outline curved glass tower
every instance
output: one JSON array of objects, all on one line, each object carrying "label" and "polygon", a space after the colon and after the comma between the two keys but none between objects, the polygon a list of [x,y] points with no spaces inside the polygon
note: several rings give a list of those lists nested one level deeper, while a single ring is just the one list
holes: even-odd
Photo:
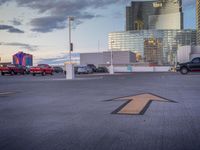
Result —
[{"label": "curved glass tower", "polygon": [[126,31],[135,30],[140,30],[157,29],[161,29],[159,30],[166,29],[183,29],[183,19],[182,4],[182,0],[154,0],[150,1],[133,1],[131,2],[131,6],[126,7]]}]

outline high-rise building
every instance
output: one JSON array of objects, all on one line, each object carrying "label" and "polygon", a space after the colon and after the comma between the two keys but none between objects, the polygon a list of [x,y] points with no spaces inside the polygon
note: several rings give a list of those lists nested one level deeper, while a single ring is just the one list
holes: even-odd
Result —
[{"label": "high-rise building", "polygon": [[[152,46],[150,45],[145,44],[146,39],[151,39],[152,37],[157,40],[158,40],[158,43],[156,43],[156,55],[159,55],[155,57],[154,56],[153,60],[156,60],[157,64],[174,64],[177,51],[178,47],[186,45],[195,45],[196,43],[196,30],[186,29],[188,30],[137,30],[122,32],[115,32],[109,33],[109,42],[108,40],[109,45],[109,49],[125,51],[131,51],[137,54],[138,55],[140,55],[143,61],[148,61],[149,59],[147,60],[145,55],[151,56],[147,54],[150,54],[152,51]],[[148,52],[146,51],[151,50]]]},{"label": "high-rise building", "polygon": [[[180,46],[191,45],[191,46],[196,45],[197,40],[195,39],[198,38],[200,43],[200,31],[197,37],[196,34],[196,30],[187,29],[183,30],[183,19],[182,4],[182,0],[157,0],[141,1],[137,1],[132,1],[130,6],[126,7],[126,32],[115,32],[109,33],[109,49],[116,50],[126,51],[130,51],[134,52],[138,56],[140,56],[136,59],[142,62],[147,62],[158,65],[174,65],[177,60],[177,51]],[[200,14],[199,6],[200,0],[197,0],[197,18],[200,20]],[[197,24],[197,29],[200,29],[200,21],[198,25]]]},{"label": "high-rise building", "polygon": [[160,0],[156,2],[154,2],[154,8],[156,9],[156,13],[154,15],[150,15],[149,18],[149,29],[183,29],[183,19],[182,4],[182,0]]},{"label": "high-rise building", "polygon": [[197,45],[200,45],[200,0],[196,0],[196,18],[197,26],[196,24],[197,28]]},{"label": "high-rise building", "polygon": [[138,30],[159,29],[183,29],[183,19],[182,4],[182,0],[153,0],[151,1],[133,1],[131,2],[131,6],[126,7],[126,31],[134,30]]},{"label": "high-rise building", "polygon": [[149,62],[149,63],[157,65],[161,65],[163,64],[162,61],[163,56],[162,43],[162,38],[154,39],[156,38],[150,37],[152,38],[148,38],[144,39],[144,58],[145,62]]},{"label": "high-rise building", "polygon": [[155,14],[155,10],[152,3],[156,1],[132,1],[131,4],[131,6],[127,6],[126,9],[126,31],[135,30],[143,30],[143,29],[147,30],[149,28],[148,23],[148,16],[151,15]]}]

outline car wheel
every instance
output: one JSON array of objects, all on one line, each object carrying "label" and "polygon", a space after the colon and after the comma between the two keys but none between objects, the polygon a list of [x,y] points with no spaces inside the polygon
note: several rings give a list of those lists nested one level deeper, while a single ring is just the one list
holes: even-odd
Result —
[{"label": "car wheel", "polygon": [[1,75],[4,76],[5,75],[4,72],[1,72]]},{"label": "car wheel", "polygon": [[12,71],[11,70],[10,75],[15,75],[15,73],[16,72]]},{"label": "car wheel", "polygon": [[53,72],[51,72],[51,75],[53,75]]},{"label": "car wheel", "polygon": [[20,74],[25,75],[27,73],[24,71]]},{"label": "car wheel", "polygon": [[42,72],[42,76],[45,76],[46,74],[46,72]]},{"label": "car wheel", "polygon": [[182,67],[184,68],[181,68],[180,72],[182,73],[180,74],[187,74],[188,73],[188,69],[186,67]]},{"label": "car wheel", "polygon": [[37,74],[34,73],[31,75],[35,76]]}]

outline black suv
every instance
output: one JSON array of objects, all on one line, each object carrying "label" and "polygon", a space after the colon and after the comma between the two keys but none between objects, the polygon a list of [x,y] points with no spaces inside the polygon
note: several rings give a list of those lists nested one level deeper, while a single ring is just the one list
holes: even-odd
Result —
[{"label": "black suv", "polygon": [[181,63],[177,65],[176,70],[181,72],[181,74],[187,74],[189,72],[196,72],[200,71],[200,57],[195,57],[197,58],[192,59],[192,61],[184,63]]},{"label": "black suv", "polygon": [[88,67],[91,68],[93,73],[98,71],[97,70],[97,69],[95,65],[93,64],[87,64]]}]

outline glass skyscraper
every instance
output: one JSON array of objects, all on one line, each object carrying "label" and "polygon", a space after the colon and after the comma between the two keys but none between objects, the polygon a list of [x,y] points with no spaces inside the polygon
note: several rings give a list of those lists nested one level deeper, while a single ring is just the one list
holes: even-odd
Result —
[{"label": "glass skyscraper", "polygon": [[131,2],[131,6],[127,6],[126,9],[126,31],[134,30],[138,30],[159,29],[183,29],[183,21],[182,4],[182,0],[154,0],[150,1],[133,1]]},{"label": "glass skyscraper", "polygon": [[[177,51],[180,46],[191,45],[196,45],[197,40],[195,39],[200,39],[200,35],[196,36],[196,30],[189,29],[183,30],[183,19],[182,4],[182,0],[154,0],[150,1],[132,1],[130,6],[126,7],[126,31],[122,32],[115,32],[109,33],[109,49],[115,50],[130,51],[135,52],[139,59],[138,61],[152,63],[156,65],[171,65],[175,64],[176,60]],[[199,0],[197,0],[197,6],[199,11]],[[198,25],[198,29],[200,29],[200,22]],[[200,18],[198,14],[196,18]]]},{"label": "glass skyscraper", "polygon": [[[156,58],[161,60],[156,60],[157,64],[159,65],[163,65],[174,64],[177,51],[177,50],[179,46],[188,45],[195,45],[196,43],[196,30],[192,30],[188,29],[189,30],[137,30],[122,32],[115,32],[109,33],[109,49],[127,51],[132,51],[136,53],[137,55],[141,55],[141,60],[138,61],[147,61],[151,59],[146,59],[146,58],[151,55],[145,56],[145,54],[149,54],[154,51],[151,51],[152,48],[150,46],[149,50],[148,47],[146,43],[149,38],[149,41],[153,40],[157,40],[159,43],[155,49],[160,50],[156,53],[160,55]],[[148,50],[150,51],[152,52],[147,52]]]},{"label": "glass skyscraper", "polygon": [[155,14],[155,9],[153,7],[153,2],[156,2],[154,1],[148,1],[142,2],[136,1],[132,1],[131,4],[131,6],[127,6],[126,9],[126,31],[132,30],[136,30],[149,29],[148,22],[148,16],[151,15]]}]

